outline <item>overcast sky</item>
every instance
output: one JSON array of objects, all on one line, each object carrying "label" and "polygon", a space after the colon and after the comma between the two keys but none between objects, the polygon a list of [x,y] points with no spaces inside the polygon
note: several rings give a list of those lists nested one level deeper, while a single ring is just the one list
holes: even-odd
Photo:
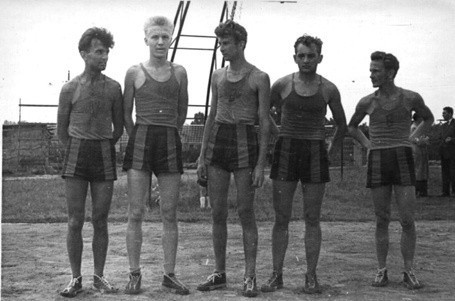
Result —
[{"label": "overcast sky", "polygon": [[[273,1],[250,0],[238,2],[235,20],[246,27],[249,36],[246,51],[247,60],[269,74],[272,82],[285,75],[298,70],[293,61],[293,45],[297,37],[305,33],[317,36],[323,40],[323,60],[317,71],[336,84],[340,92],[348,121],[352,115],[356,104],[361,97],[374,91],[369,80],[369,55],[377,49],[395,54],[401,63],[396,80],[398,86],[416,91],[421,94],[437,119],[441,116],[442,107],[449,105],[455,107],[455,2],[450,0],[300,0],[295,3],[281,3]],[[0,15],[0,84],[1,120],[19,121],[19,99],[25,104],[58,104],[58,96],[69,70],[72,78],[81,73],[84,66],[77,49],[78,41],[83,31],[92,26],[103,26],[112,32],[116,43],[110,54],[106,74],[119,82],[123,86],[125,72],[132,65],[148,59],[148,50],[143,41],[143,25],[146,18],[155,15],[166,15],[173,21],[179,1],[149,0],[70,0],[2,0]],[[178,50],[175,61],[188,69],[190,104],[204,104],[210,65],[211,52]],[[212,35],[220,17],[223,1],[193,0],[190,5],[183,34]],[[36,108],[24,107],[21,120],[32,122],[56,122],[56,108]],[[181,38],[180,46],[212,47],[214,40]],[[192,117],[202,108],[189,108],[188,117]]]}]

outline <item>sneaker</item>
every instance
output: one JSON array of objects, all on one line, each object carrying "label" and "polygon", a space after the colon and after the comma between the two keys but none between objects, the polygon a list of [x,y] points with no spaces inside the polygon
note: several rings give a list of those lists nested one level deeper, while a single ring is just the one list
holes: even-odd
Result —
[{"label": "sneaker", "polygon": [[388,279],[387,270],[386,268],[382,268],[377,270],[376,276],[373,283],[372,282],[372,286],[377,287],[383,287],[387,285],[388,283]]},{"label": "sneaker", "polygon": [[175,274],[171,273],[172,274],[166,274],[163,276],[162,287],[165,290],[176,294],[183,295],[188,295],[190,290],[175,277]]},{"label": "sneaker", "polygon": [[242,295],[246,297],[255,297],[259,294],[258,293],[256,282],[256,277],[248,277],[244,279],[244,282]]},{"label": "sneaker", "polygon": [[404,272],[403,273],[403,283],[407,288],[411,290],[418,289],[422,288],[423,286],[417,279],[413,271],[411,270],[412,271]]},{"label": "sneaker", "polygon": [[93,287],[96,291],[97,290],[103,294],[105,293],[107,294],[111,293],[115,293],[119,290],[116,288],[115,288],[110,284],[109,283],[104,276],[102,276],[94,275]]},{"label": "sneaker", "polygon": [[316,274],[312,275],[305,274],[305,285],[303,289],[303,292],[307,294],[314,294],[318,293],[318,294],[322,292],[318,283]]},{"label": "sneaker", "polygon": [[202,291],[209,291],[224,288],[226,287],[226,273],[221,273],[215,272],[206,278],[208,279],[203,283],[202,283],[197,286],[197,290]]},{"label": "sneaker", "polygon": [[261,286],[261,291],[264,292],[273,292],[279,289],[283,288],[283,281],[282,274],[278,274],[277,272],[273,272],[272,276],[270,278],[267,282],[267,283]]},{"label": "sneaker", "polygon": [[129,281],[124,291],[125,294],[139,294],[141,291],[141,282],[142,274],[140,273],[136,274],[130,273],[129,276]]},{"label": "sneaker", "polygon": [[82,291],[82,276],[80,276],[76,278],[72,278],[70,282],[65,289],[60,292],[60,294],[61,296],[70,298],[75,297],[78,293]]}]

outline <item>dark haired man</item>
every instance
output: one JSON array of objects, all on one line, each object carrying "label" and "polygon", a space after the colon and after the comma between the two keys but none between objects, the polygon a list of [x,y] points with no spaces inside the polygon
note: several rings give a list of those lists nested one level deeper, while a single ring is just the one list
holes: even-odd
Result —
[{"label": "dark haired man", "polygon": [[59,139],[66,147],[66,152],[62,176],[65,180],[68,211],[68,224],[67,247],[72,273],[72,278],[68,286],[59,294],[65,297],[74,297],[81,291],[82,287],[81,265],[83,245],[81,232],[84,224],[85,214],[85,204],[88,186],[90,186],[92,201],[92,221],[94,232],[92,243],[94,262],[94,270],[93,283],[94,288],[103,292],[115,292],[114,287],[108,283],[103,275],[108,245],[108,227],[107,220],[113,193],[113,183],[116,178],[115,144],[122,134],[123,128],[122,94],[120,84],[103,74],[108,60],[109,49],[113,47],[114,43],[112,34],[102,28],[93,27],[84,32],[79,43],[80,54],[85,63],[84,72],[65,84],[61,90],[58,109],[57,130]]},{"label": "dark haired man", "polygon": [[[325,183],[329,181],[329,165],[328,154],[332,154],[340,144],[346,131],[346,120],[338,89],[334,84],[317,73],[317,68],[323,57],[321,53],[322,41],[318,38],[307,35],[303,35],[297,39],[294,45],[295,53],[293,58],[298,67],[299,71],[285,76],[277,80],[272,86],[271,99],[272,106],[281,114],[281,127],[275,147],[270,178],[273,182],[273,201],[275,212],[275,222],[272,233],[272,248],[273,274],[266,284],[261,287],[262,292],[271,292],[283,287],[283,265],[289,237],[288,232],[288,227],[292,212],[292,205],[295,192],[299,181],[301,182],[303,196],[305,223],[305,248],[307,267],[303,292],[310,294],[322,292],[316,276],[316,271],[321,245],[320,213],[325,189]],[[325,144],[325,117],[328,106],[338,127],[327,152]]]},{"label": "dark haired man", "polygon": [[441,127],[440,144],[439,148],[441,159],[442,183],[442,197],[450,197],[450,190],[452,190],[452,194],[455,194],[455,121],[453,117],[453,107],[444,107],[442,115],[445,122]]},{"label": "dark haired man", "polygon": [[[208,188],[212,210],[213,230],[212,234],[215,257],[215,272],[196,288],[201,291],[207,291],[226,287],[226,265],[227,219],[228,212],[227,199],[231,173],[233,173],[237,191],[237,208],[243,231],[243,237],[245,257],[245,273],[243,295],[249,297],[253,297],[257,295],[255,267],[256,263],[258,234],[254,212],[255,188],[261,187],[264,179],[264,168],[266,161],[266,151],[269,134],[269,120],[268,116],[270,84],[268,75],[246,61],[244,51],[247,40],[247,33],[245,28],[230,20],[216,27],[215,32],[218,38],[221,52],[225,60],[229,61],[229,66],[215,71],[212,75],[212,92],[211,107],[205,127],[200,156],[198,160],[198,178],[208,178]],[[259,119],[259,143],[254,124]]]},{"label": "dark haired man", "polygon": [[[371,54],[370,73],[370,78],[374,87],[379,89],[360,100],[349,124],[349,133],[368,150],[368,160],[367,187],[370,188],[374,205],[376,218],[376,231],[375,235],[378,266],[377,274],[372,285],[376,287],[386,286],[388,282],[386,263],[389,244],[388,228],[390,221],[390,217],[392,194],[394,192],[400,217],[400,223],[402,227],[401,242],[401,251],[404,263],[403,283],[410,289],[422,288],[422,284],[418,281],[413,270],[413,264],[416,242],[416,232],[414,218],[415,192],[415,174],[411,143],[416,138],[421,136],[431,125],[434,119],[432,114],[419,94],[396,86],[394,81],[399,68],[399,63],[396,57],[389,53],[377,51]],[[366,115],[370,115],[369,140],[357,127]],[[412,111],[416,112],[423,120],[411,134],[409,125],[411,120]]]}]

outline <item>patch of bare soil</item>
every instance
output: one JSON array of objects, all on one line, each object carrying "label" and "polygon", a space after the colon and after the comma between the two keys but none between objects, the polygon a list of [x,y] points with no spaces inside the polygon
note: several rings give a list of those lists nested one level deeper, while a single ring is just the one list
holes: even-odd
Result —
[{"label": "patch of bare soil", "polygon": [[[454,280],[455,238],[455,226],[453,221],[418,222],[418,237],[415,263],[417,274],[426,287],[416,291],[409,291],[400,284],[402,267],[399,239],[401,230],[398,222],[390,225],[390,247],[388,264],[390,285],[384,288],[373,288],[370,284],[374,277],[376,265],[373,223],[356,223],[328,222],[322,223],[323,241],[318,270],[318,277],[323,289],[322,295],[310,296],[297,293],[304,283],[305,259],[303,238],[304,234],[304,222],[293,222],[290,226],[290,241],[285,263],[284,277],[285,288],[274,293],[261,293],[255,300],[454,300],[455,292]],[[93,270],[91,248],[92,227],[88,222],[83,231],[84,243],[83,264],[84,290],[75,300],[228,300],[247,299],[241,296],[244,262],[241,229],[240,225],[229,225],[227,267],[228,289],[203,293],[194,289],[213,271],[214,261],[211,238],[211,225],[207,223],[201,224],[180,223],[180,237],[177,267],[178,277],[192,289],[189,296],[178,296],[164,292],[160,287],[162,272],[161,223],[145,223],[142,253],[143,293],[136,296],[124,295],[122,291],[127,282],[128,265],[125,241],[126,224],[110,224],[110,243],[105,272],[107,279],[121,290],[116,294],[103,295],[91,289],[92,274]],[[1,300],[67,300],[57,294],[70,281],[70,271],[66,249],[66,224],[2,224],[2,279]],[[258,287],[267,280],[271,272],[271,222],[259,223],[259,250],[257,260]]]}]

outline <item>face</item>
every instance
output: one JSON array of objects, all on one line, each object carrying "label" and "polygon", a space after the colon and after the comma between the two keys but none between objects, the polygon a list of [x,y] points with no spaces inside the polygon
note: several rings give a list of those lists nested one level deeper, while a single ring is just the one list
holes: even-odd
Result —
[{"label": "face", "polygon": [[294,60],[298,67],[300,72],[308,74],[316,73],[318,64],[322,61],[323,55],[318,54],[316,45],[312,43],[310,47],[300,43],[297,47],[296,52],[294,56]]},{"label": "face", "polygon": [[108,60],[109,48],[104,46],[100,40],[96,39],[92,39],[90,49],[87,51],[81,51],[81,55],[83,58],[86,64],[91,70],[100,72],[105,70]]},{"label": "face", "polygon": [[370,78],[372,82],[373,87],[380,87],[386,83],[389,82],[393,81],[393,75],[394,71],[392,70],[386,70],[382,61],[371,61],[370,66]]},{"label": "face", "polygon": [[233,37],[227,36],[229,37],[224,37],[218,38],[219,42],[219,47],[224,59],[227,61],[231,61],[237,57],[243,50],[244,42],[240,42],[236,44],[235,40]]},{"label": "face", "polygon": [[149,46],[152,55],[157,58],[166,57],[170,46],[172,41],[172,32],[170,28],[162,26],[151,26],[147,31],[146,36],[144,39],[147,46]]},{"label": "face", "polygon": [[451,119],[452,118],[452,114],[450,114],[447,110],[443,110],[442,115],[444,120],[447,121]]}]

